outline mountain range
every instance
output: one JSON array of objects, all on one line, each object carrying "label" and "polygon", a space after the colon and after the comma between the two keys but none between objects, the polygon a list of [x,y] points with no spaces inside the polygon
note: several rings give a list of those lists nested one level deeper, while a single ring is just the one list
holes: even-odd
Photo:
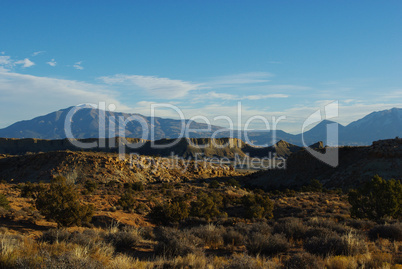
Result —
[{"label": "mountain range", "polygon": [[[82,107],[70,107],[28,120],[20,121],[0,130],[0,137],[8,138],[62,139],[72,136],[67,136],[64,129],[68,113],[71,109],[77,109],[72,119],[67,120],[71,125],[72,133],[76,139],[114,137],[119,135],[119,130],[123,132],[125,137],[136,138],[142,138],[148,140],[171,139],[180,137],[183,123],[193,130],[187,134],[189,138],[207,138],[212,136],[213,132],[219,131],[217,138],[230,137],[230,131],[222,127],[188,120],[179,120],[156,117],[148,117],[138,114],[132,114],[117,112],[103,111],[87,106]],[[328,144],[327,137],[327,125],[332,124],[338,124],[339,145],[369,145],[375,140],[394,138],[402,135],[402,108],[394,108],[387,110],[372,113],[345,126],[325,119],[303,134],[304,142],[301,134],[291,134],[281,130],[271,131],[258,130],[247,133],[253,144],[266,146],[273,145],[279,141],[283,140],[298,146],[309,145],[319,141],[324,141],[324,144]],[[135,120],[128,122],[125,128],[119,129],[118,118],[129,119],[130,117]],[[99,128],[102,124],[103,115],[106,133],[99,133]],[[244,133],[233,131],[235,138],[244,138]],[[148,134],[143,137],[143,132],[146,128]],[[200,131],[208,128],[208,131]]]}]

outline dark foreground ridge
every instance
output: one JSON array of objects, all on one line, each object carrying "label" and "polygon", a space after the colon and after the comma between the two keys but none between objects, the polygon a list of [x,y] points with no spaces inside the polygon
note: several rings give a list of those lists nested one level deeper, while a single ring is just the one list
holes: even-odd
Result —
[{"label": "dark foreground ridge", "polygon": [[[291,155],[287,160],[286,169],[276,170],[259,171],[252,175],[249,184],[271,189],[275,189],[298,188],[309,183],[312,179],[317,179],[321,182],[328,188],[340,188],[347,190],[371,179],[374,175],[378,174],[387,179],[402,179],[402,138],[397,138],[393,139],[375,141],[371,146],[351,147],[348,146],[339,148],[339,164],[335,169],[315,158],[303,149]],[[324,152],[324,148],[318,151]]]}]

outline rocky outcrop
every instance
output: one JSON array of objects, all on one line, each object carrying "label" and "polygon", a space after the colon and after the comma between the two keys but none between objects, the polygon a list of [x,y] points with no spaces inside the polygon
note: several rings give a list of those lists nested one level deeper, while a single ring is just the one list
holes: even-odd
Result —
[{"label": "rocky outcrop", "polygon": [[241,140],[236,138],[218,138],[214,139],[208,138],[193,138],[171,139],[164,139],[153,141],[131,138],[124,139],[119,137],[108,139],[81,139],[76,141],[87,144],[95,143],[96,146],[86,149],[76,147],[67,139],[56,140],[26,139],[0,138],[0,154],[20,154],[59,151],[66,151],[64,150],[77,151],[107,152],[116,153],[120,151],[119,146],[123,147],[125,153],[137,153],[141,155],[168,157],[174,155],[185,158],[208,157],[224,157],[232,159],[236,156],[243,157],[247,154],[251,157],[268,157],[273,155],[273,153],[280,157],[287,157],[291,154],[301,149],[301,148],[281,140],[273,146],[267,147],[254,147],[247,144]]},{"label": "rocky outcrop", "polygon": [[402,157],[402,139],[400,138],[396,138],[394,139],[382,140],[373,142],[373,144],[371,147],[369,152],[370,156],[374,157],[383,158],[398,158]]},{"label": "rocky outcrop", "polygon": [[91,179],[101,182],[115,181],[122,182],[131,182],[135,181],[150,182],[162,181],[163,182],[179,182],[185,180],[219,177],[234,176],[239,174],[232,167],[224,165],[218,165],[207,162],[197,162],[193,160],[188,161],[181,159],[143,156],[139,155],[124,155],[125,159],[120,159],[118,154],[108,153],[58,151],[45,153],[31,154],[20,156],[7,157],[0,160],[0,179],[16,182],[33,181],[48,181],[55,176],[60,175],[65,177],[72,182],[80,182]]}]

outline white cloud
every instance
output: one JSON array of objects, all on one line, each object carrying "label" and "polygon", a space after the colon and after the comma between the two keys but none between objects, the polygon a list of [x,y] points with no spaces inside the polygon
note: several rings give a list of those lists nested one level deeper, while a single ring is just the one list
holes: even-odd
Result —
[{"label": "white cloud", "polygon": [[26,58],[23,60],[15,61],[14,64],[17,65],[22,65],[23,68],[31,67],[31,66],[35,65],[35,63],[31,61],[27,58]]},{"label": "white cloud", "polygon": [[51,61],[45,63],[53,67],[54,67],[58,64],[57,63],[54,59],[51,59]]},{"label": "white cloud", "polygon": [[40,54],[45,53],[45,51],[37,51],[33,53],[32,54],[33,58],[34,57]]},{"label": "white cloud", "polygon": [[58,79],[46,77],[41,77],[10,72],[0,72],[0,113],[3,127],[19,120],[24,120],[64,108],[84,103],[94,103],[103,102],[116,105],[116,111],[126,112],[131,110],[119,101],[117,93],[108,89],[105,85],[100,85],[71,80]]},{"label": "white cloud", "polygon": [[153,76],[127,75],[121,74],[117,74],[119,75],[100,77],[99,79],[105,83],[112,85],[123,85],[135,90],[142,90],[151,95],[161,98],[171,99],[180,98],[186,96],[190,91],[195,90],[200,88],[201,84],[196,84],[180,80],[175,80],[167,78],[161,78]]},{"label": "white cloud", "polygon": [[82,70],[85,68],[83,67],[82,66],[82,61],[78,61],[80,62],[76,62],[73,66],[73,67],[78,70]]},{"label": "white cloud", "polygon": [[11,57],[9,56],[0,56],[0,65],[10,65],[12,64]]}]

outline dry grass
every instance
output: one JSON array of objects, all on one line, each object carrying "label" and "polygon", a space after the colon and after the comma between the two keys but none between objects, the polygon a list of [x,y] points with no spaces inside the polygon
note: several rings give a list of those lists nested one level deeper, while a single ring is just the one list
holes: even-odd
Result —
[{"label": "dry grass", "polygon": [[[215,219],[208,224],[202,220],[192,222],[177,224],[175,228],[164,228],[156,227],[146,218],[146,213],[128,213],[116,208],[115,212],[111,212],[110,208],[119,197],[116,192],[105,189],[96,190],[93,194],[83,196],[86,202],[94,202],[97,209],[96,216],[106,217],[109,221],[100,228],[71,227],[63,231],[49,230],[56,225],[41,218],[30,224],[27,220],[37,212],[32,206],[29,199],[20,197],[19,190],[8,184],[0,184],[0,192],[6,193],[12,208],[13,219],[0,218],[1,225],[0,232],[0,268],[86,268],[231,268],[382,268],[397,268],[397,264],[402,262],[400,234],[400,223],[375,226],[374,222],[350,219],[347,211],[349,206],[344,196],[330,193],[295,193],[291,196],[279,195],[270,197],[276,202],[275,218],[271,220],[248,220],[234,217],[229,214],[229,218]],[[136,198],[141,203],[151,206],[174,196],[189,193],[189,201],[195,198],[198,191],[210,191],[201,183],[183,183],[169,188],[160,184],[151,185],[145,191],[137,193]],[[223,194],[229,192],[233,198],[225,210],[233,211],[240,210],[237,202],[242,195],[252,193],[248,190],[222,187],[219,191]]]}]

